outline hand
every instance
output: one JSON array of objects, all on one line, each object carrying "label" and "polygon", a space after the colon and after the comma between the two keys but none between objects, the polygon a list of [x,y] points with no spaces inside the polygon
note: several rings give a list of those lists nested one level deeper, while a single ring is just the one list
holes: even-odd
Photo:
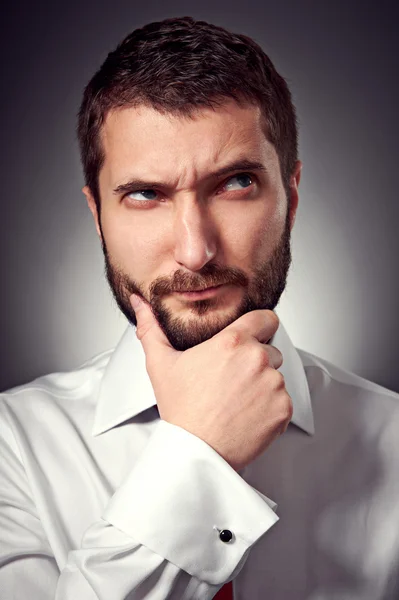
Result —
[{"label": "hand", "polygon": [[185,429],[203,440],[215,450],[237,471],[241,470],[258,456],[280,435],[284,433],[292,417],[292,401],[285,388],[284,376],[276,369],[281,366],[283,359],[280,351],[267,343],[278,329],[279,319],[272,310],[255,310],[242,316],[208,340],[183,352],[177,351],[172,347],[153,314],[149,304],[142,299],[140,306],[135,309],[137,321],[137,336],[141,343],[146,357],[146,367],[154,390],[160,416],[164,420]]}]

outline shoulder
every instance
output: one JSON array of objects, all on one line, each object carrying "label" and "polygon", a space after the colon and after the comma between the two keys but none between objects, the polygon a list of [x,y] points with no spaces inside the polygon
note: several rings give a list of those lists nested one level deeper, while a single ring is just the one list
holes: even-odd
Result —
[{"label": "shoulder", "polygon": [[376,472],[382,484],[395,489],[395,499],[399,491],[397,473],[399,462],[399,393],[371,381],[301,349],[297,349],[303,365],[308,383],[315,423],[316,438],[318,451],[324,460],[338,460],[341,471],[348,468],[353,478],[353,473]]},{"label": "shoulder", "polygon": [[0,421],[15,421],[22,422],[43,420],[47,422],[53,413],[60,412],[66,413],[94,408],[98,389],[106,366],[112,354],[114,349],[110,349],[96,355],[83,363],[76,368],[68,371],[50,373],[39,377],[27,383],[11,388],[0,393]]},{"label": "shoulder", "polygon": [[360,410],[378,410],[380,415],[386,412],[390,414],[395,413],[399,414],[399,393],[396,392],[336,365],[325,359],[314,355],[304,350],[296,348],[301,359],[308,381],[310,390],[316,395],[323,396],[337,404],[341,404],[346,406],[353,405]]}]

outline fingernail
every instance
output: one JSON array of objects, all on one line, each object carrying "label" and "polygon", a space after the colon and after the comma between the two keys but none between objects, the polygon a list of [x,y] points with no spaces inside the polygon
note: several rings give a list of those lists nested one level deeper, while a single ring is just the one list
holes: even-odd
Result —
[{"label": "fingernail", "polygon": [[132,305],[134,310],[136,310],[142,305],[142,301],[138,296],[134,295],[132,295],[131,300]]}]

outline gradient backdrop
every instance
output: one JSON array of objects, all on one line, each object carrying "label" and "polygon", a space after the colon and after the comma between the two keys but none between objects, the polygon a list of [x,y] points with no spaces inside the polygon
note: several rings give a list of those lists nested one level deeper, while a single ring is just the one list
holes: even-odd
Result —
[{"label": "gradient backdrop", "polygon": [[293,261],[286,289],[276,311],[296,346],[399,392],[399,317],[398,312],[399,204],[397,196],[399,87],[397,26],[399,13],[396,2],[269,0],[178,2],[133,1],[25,3],[16,0],[1,9],[1,183],[0,257],[1,267],[1,391],[49,372],[72,369],[95,354],[115,346],[127,324],[113,300],[105,279],[101,248],[81,188],[83,184],[75,135],[75,119],[84,85],[115,45],[131,30],[148,22],[174,16],[192,15],[249,35],[261,44],[292,88],[300,122],[300,152],[303,163],[300,204],[293,233]]}]

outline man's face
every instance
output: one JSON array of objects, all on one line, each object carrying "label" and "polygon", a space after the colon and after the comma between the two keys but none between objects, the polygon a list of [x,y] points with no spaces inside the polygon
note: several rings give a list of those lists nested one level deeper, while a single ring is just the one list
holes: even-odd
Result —
[{"label": "man's face", "polygon": [[[108,114],[102,132],[105,160],[99,176],[101,203],[100,219],[89,188],[83,189],[96,222],[104,253],[108,281],[120,309],[132,324],[138,325],[129,298],[133,292],[148,301],[162,329],[175,349],[185,350],[207,340],[244,314],[255,309],[275,309],[284,290],[291,260],[290,237],[298,202],[297,188],[301,166],[299,161],[291,180],[291,208],[289,212],[276,151],[263,132],[260,108],[250,106],[243,108],[231,100],[215,110],[202,108],[193,119],[161,114],[149,107],[123,108]],[[200,299],[184,296],[180,292],[221,285],[216,291]]]}]

